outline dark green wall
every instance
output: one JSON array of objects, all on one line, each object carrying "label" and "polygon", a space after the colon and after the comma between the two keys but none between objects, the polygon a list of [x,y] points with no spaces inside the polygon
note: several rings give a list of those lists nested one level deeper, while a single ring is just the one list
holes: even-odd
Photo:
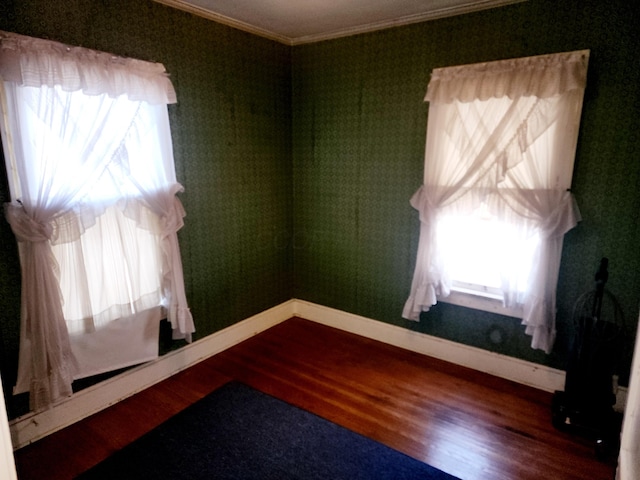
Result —
[{"label": "dark green wall", "polygon": [[[292,251],[289,246],[292,234],[291,111],[291,48],[154,2],[142,0],[74,0],[70,1],[28,0],[13,1],[1,0],[0,5],[0,29],[163,63],[170,74],[177,93],[178,103],[169,107],[177,175],[186,190],[180,196],[187,212],[185,226],[179,233],[187,294],[199,338],[292,298]],[[0,219],[0,365],[6,392],[15,378],[18,342],[20,279],[15,240],[6,221]],[[0,201],[8,201],[6,185],[2,182]]]},{"label": "dark green wall", "polygon": [[[609,289],[619,297],[628,322],[627,357],[637,319],[640,290],[640,163],[638,152],[640,70],[634,56],[640,49],[636,26],[639,17],[625,1],[534,0],[503,8],[308,45],[288,47],[146,0],[5,0],[0,3],[0,29],[164,63],[171,74],[180,103],[169,107],[178,179],[187,189],[181,196],[188,213],[180,237],[188,299],[200,338],[261,311],[295,297],[519,358],[564,369],[571,330],[571,306],[582,292],[591,288],[594,272],[602,255],[611,260]],[[566,237],[559,287],[559,340],[551,356],[532,350],[519,321],[440,303],[417,324],[403,320],[400,314],[409,290],[418,238],[418,218],[407,202],[422,181],[427,106],[422,100],[433,67],[588,48],[591,58],[573,189],[585,219]],[[13,384],[18,342],[20,276],[15,240],[5,220],[0,223],[0,366],[6,388]],[[0,202],[9,199],[4,180],[0,184]],[[502,335],[501,343],[490,340],[494,329]]]},{"label": "dark green wall", "polygon": [[[293,48],[293,110],[294,222],[296,235],[294,291],[296,297],[477,347],[564,369],[566,354],[573,331],[572,308],[580,294],[592,288],[594,275],[602,256],[610,257],[609,288],[618,298],[626,315],[625,364],[629,361],[640,301],[640,155],[638,151],[640,63],[637,58],[640,49],[637,8],[626,1],[531,0],[516,5]],[[518,320],[444,304],[437,305],[416,324],[400,317],[410,287],[418,241],[419,222],[408,201],[422,181],[428,105],[422,102],[432,69],[437,67],[590,48],[591,56],[573,187],[584,220],[566,236],[558,290],[558,341],[552,355],[533,350]]]}]

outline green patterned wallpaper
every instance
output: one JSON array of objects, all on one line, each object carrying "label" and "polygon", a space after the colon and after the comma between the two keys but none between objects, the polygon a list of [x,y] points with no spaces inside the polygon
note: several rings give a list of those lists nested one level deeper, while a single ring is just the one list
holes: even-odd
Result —
[{"label": "green patterned wallpaper", "polygon": [[[593,287],[594,275],[602,256],[610,257],[609,288],[618,298],[626,315],[625,369],[630,359],[640,299],[640,156],[638,152],[640,63],[637,59],[640,44],[638,32],[638,8],[625,1],[533,0],[516,5],[293,48],[294,226],[300,246],[294,249],[294,289],[296,297],[502,354],[564,369],[573,327],[572,308],[579,295]],[[422,181],[428,105],[422,102],[432,69],[437,67],[590,48],[591,58],[573,186],[584,220],[566,236],[558,292],[558,341],[552,355],[530,349],[530,342],[518,320],[441,303],[422,316],[420,324],[403,320],[400,315],[410,287],[419,233],[418,217],[408,201]]]},{"label": "green patterned wallpaper", "polygon": [[[180,102],[169,109],[178,179],[186,188],[181,197],[188,213],[180,237],[188,299],[200,338],[260,311],[296,297],[470,345],[563,369],[571,332],[570,312],[577,297],[592,286],[593,275],[602,255],[610,257],[610,290],[618,296],[628,321],[627,357],[632,343],[640,297],[640,162],[638,151],[640,70],[634,57],[640,46],[636,28],[638,13],[623,0],[537,0],[471,14],[308,45],[288,47],[146,0],[5,0],[0,3],[0,28],[163,63],[171,74]],[[409,290],[418,238],[418,220],[408,201],[421,182],[428,105],[422,102],[431,71],[434,67],[588,48],[592,51],[573,188],[585,219],[566,237],[559,287],[558,347],[548,356],[532,349],[517,320],[440,303],[417,324],[401,319],[401,310]],[[5,220],[0,221],[0,367],[6,388],[13,383],[18,341],[20,278],[15,240]],[[7,201],[6,179],[0,178],[0,201]]]},{"label": "green patterned wallpaper", "polygon": [[[0,5],[0,29],[163,63],[170,74],[177,93],[178,103],[169,107],[177,175],[186,190],[180,196],[187,212],[184,228],[179,232],[187,295],[197,329],[195,337],[200,338],[292,298],[292,239],[291,107],[291,48],[148,0],[74,0],[70,1],[26,0],[1,0]],[[15,377],[18,344],[20,279],[15,240],[3,217],[0,223],[0,367],[7,393]],[[1,181],[0,200],[8,200],[6,181]],[[10,410],[14,398],[7,398]]]}]

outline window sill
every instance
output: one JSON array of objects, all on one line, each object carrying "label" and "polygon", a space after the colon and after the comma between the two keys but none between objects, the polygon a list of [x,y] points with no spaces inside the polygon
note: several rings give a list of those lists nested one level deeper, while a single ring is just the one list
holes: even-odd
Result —
[{"label": "window sill", "polygon": [[452,290],[449,296],[445,297],[438,297],[438,301],[446,303],[489,312],[520,319],[524,318],[522,308],[508,308],[504,306],[501,299],[489,294],[484,295],[477,293],[471,293],[459,290]]}]

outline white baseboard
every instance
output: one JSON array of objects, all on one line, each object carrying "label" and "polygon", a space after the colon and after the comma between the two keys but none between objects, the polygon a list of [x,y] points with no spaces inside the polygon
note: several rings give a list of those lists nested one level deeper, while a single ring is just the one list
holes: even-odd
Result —
[{"label": "white baseboard", "polygon": [[[550,392],[564,389],[565,371],[552,368],[416,332],[400,327],[305,301],[292,299],[143,365],[130,370],[118,376],[81,391],[60,402],[48,410],[19,417],[9,423],[14,450],[72,424],[175,374],[252,336],[295,316],[446,361]],[[617,399],[622,403],[626,398],[626,389],[620,387]],[[625,408],[617,405],[618,409]]]},{"label": "white baseboard", "polygon": [[155,384],[203,360],[294,316],[294,301],[290,300],[197,341],[145,364],[139,366],[110,379],[76,393],[45,411],[28,414],[10,421],[10,429],[13,447],[17,449],[70,425]]},{"label": "white baseboard", "polygon": [[297,316],[406,349],[490,374],[550,392],[564,389],[565,372],[560,370],[443,339],[367,318],[304,301],[297,300],[294,305],[294,311]]},{"label": "white baseboard", "polygon": [[[566,371],[553,368],[443,339],[364,317],[297,299],[293,305],[295,315],[310,320],[372,339],[473,369],[545,391],[552,392],[564,390]],[[626,405],[627,387],[615,386],[616,402],[613,409],[622,413]]]}]

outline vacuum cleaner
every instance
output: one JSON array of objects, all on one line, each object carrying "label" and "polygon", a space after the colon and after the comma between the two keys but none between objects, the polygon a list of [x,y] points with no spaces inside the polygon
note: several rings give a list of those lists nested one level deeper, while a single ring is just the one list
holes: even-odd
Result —
[{"label": "vacuum cleaner", "polygon": [[595,456],[602,458],[616,451],[619,446],[621,416],[612,409],[616,401],[614,379],[620,356],[623,323],[622,312],[616,299],[605,287],[608,277],[608,259],[603,257],[595,276],[595,288],[579,297],[574,307],[573,318],[575,333],[570,351],[565,381],[565,391],[555,391],[552,404],[552,421],[555,428],[564,431],[571,431],[585,436],[594,441]]}]

